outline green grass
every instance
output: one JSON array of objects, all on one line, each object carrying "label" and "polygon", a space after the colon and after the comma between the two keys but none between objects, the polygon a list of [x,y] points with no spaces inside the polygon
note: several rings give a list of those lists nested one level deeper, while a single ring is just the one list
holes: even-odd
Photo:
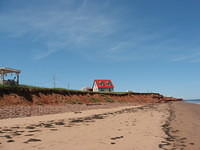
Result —
[{"label": "green grass", "polygon": [[129,94],[134,94],[138,95],[142,94],[146,95],[153,94],[159,94],[157,93],[143,93],[127,92],[97,92],[85,91],[69,89],[61,88],[49,88],[36,86],[28,85],[17,85],[19,86],[13,85],[15,86],[7,85],[0,85],[0,89],[9,90],[13,92],[17,91],[36,92],[44,92],[48,93],[48,92],[52,93],[53,92],[63,94],[67,93],[70,94],[95,94],[108,95],[125,96]]},{"label": "green grass", "polygon": [[101,101],[97,98],[91,97],[90,100],[91,102],[96,103]]},{"label": "green grass", "polygon": [[105,101],[108,102],[113,103],[114,101],[114,100],[108,97],[105,97]]},{"label": "green grass", "polygon": [[78,100],[74,100],[69,103],[74,104],[82,104],[84,103]]}]

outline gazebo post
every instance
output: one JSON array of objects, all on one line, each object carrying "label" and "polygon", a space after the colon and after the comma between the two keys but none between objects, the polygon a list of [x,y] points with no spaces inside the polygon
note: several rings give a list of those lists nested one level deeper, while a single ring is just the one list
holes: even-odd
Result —
[{"label": "gazebo post", "polygon": [[4,72],[2,70],[2,85],[4,85]]},{"label": "gazebo post", "polygon": [[19,73],[17,73],[17,85],[19,85]]},{"label": "gazebo post", "polygon": [[2,78],[3,80],[2,75],[2,70],[0,73],[0,83],[3,84],[2,82],[3,82]]}]

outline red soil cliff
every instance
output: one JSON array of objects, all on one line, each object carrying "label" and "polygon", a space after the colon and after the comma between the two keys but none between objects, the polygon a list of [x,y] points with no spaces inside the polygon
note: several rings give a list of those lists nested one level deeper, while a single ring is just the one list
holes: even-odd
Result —
[{"label": "red soil cliff", "polygon": [[55,89],[39,88],[35,88],[13,87],[3,87],[5,88],[0,88],[0,106],[19,105],[31,105],[58,104],[64,104],[69,103],[73,104],[92,103],[96,103],[117,102],[127,102],[140,103],[138,104],[145,103],[155,103],[171,101],[178,101],[183,99],[179,99],[170,97],[165,97],[157,93],[126,93],[128,92],[120,93],[104,93],[86,92],[69,90],[61,89]]}]

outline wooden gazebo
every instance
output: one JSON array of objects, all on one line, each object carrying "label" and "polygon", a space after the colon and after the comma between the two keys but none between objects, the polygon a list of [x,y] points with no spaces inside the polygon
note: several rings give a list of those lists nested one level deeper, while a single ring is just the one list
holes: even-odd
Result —
[{"label": "wooden gazebo", "polygon": [[[19,83],[19,74],[22,72],[19,70],[5,67],[0,67],[0,84],[3,85],[18,85]],[[6,79],[6,78],[10,73],[13,78],[9,79]]]}]

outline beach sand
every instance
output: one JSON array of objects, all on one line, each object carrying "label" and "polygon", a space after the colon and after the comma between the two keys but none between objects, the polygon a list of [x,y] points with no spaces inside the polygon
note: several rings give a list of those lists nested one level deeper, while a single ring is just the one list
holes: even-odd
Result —
[{"label": "beach sand", "polygon": [[167,120],[168,120],[165,127],[165,131],[168,136],[168,137],[165,141],[161,147],[171,150],[200,150],[200,105],[198,104],[194,104],[182,102],[175,102],[169,105],[169,109],[170,115]]},{"label": "beach sand", "polygon": [[190,104],[182,102],[172,102],[174,103],[154,104],[150,104],[139,106],[126,106],[114,108],[101,109],[87,110],[75,112],[71,112],[39,116],[35,116],[22,118],[4,119],[0,120],[0,150],[28,150],[56,150],[54,149],[63,150],[100,150],[104,149],[109,150],[156,150],[160,149],[179,150],[199,150],[200,125],[200,105]]}]

